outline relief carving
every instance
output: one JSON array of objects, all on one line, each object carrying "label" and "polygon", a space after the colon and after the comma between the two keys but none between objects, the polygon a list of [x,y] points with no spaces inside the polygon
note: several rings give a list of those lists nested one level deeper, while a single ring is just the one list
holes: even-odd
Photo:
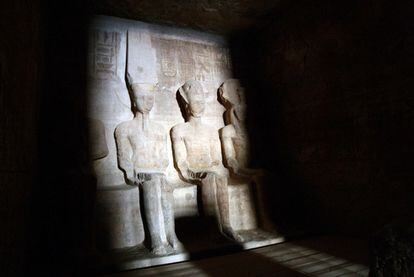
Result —
[{"label": "relief carving", "polygon": [[205,108],[205,96],[199,81],[187,81],[179,90],[178,97],[183,105],[183,109],[186,117],[186,122],[174,126],[171,131],[171,136],[174,156],[176,167],[183,180],[189,183],[196,184],[201,191],[203,212],[217,217],[221,232],[228,237],[237,241],[243,241],[243,239],[238,233],[234,231],[230,224],[229,211],[229,204],[228,185],[227,178],[219,173],[221,165],[220,142],[217,130],[210,126],[203,123],[202,121]]},{"label": "relief carving", "polygon": [[117,80],[117,53],[119,48],[120,40],[120,34],[116,32],[105,31],[99,30],[94,30],[94,46],[93,69],[93,73],[96,78],[101,79],[110,80],[108,79]]},{"label": "relief carving", "polygon": [[179,242],[175,234],[174,219],[172,204],[172,189],[165,177],[165,171],[168,166],[167,138],[167,134],[162,126],[154,122],[149,118],[149,114],[154,104],[154,84],[134,83],[129,77],[128,79],[131,96],[132,104],[135,115],[133,119],[122,123],[118,125],[115,131],[115,135],[117,146],[118,163],[120,168],[124,171],[126,183],[130,185],[138,185],[143,194],[144,210],[151,242],[151,250],[154,255],[164,255],[172,253],[179,248]]}]

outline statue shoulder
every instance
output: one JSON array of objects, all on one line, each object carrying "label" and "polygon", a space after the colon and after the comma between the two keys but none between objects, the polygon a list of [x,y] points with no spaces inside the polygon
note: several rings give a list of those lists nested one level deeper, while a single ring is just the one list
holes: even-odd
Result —
[{"label": "statue shoulder", "polygon": [[230,125],[227,125],[220,129],[220,133],[222,137],[234,137],[236,134],[234,127],[231,123]]},{"label": "statue shoulder", "polygon": [[172,138],[174,138],[180,136],[184,133],[187,128],[188,130],[188,123],[179,123],[171,128],[171,134]]},{"label": "statue shoulder", "polygon": [[131,124],[132,121],[126,121],[124,122],[123,122],[117,125],[115,129],[115,135],[127,134],[129,131]]}]

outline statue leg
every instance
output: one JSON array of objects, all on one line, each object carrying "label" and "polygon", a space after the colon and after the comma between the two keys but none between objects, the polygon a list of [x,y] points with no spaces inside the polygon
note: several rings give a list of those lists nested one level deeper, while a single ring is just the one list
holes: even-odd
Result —
[{"label": "statue leg", "polygon": [[164,214],[164,221],[167,239],[171,246],[173,247],[174,251],[178,251],[180,249],[181,245],[176,235],[175,230],[175,222],[173,206],[173,191],[170,184],[163,178],[161,179],[162,187],[161,198],[163,214]]},{"label": "statue leg", "polygon": [[243,242],[244,240],[242,236],[241,236],[231,227],[230,220],[229,198],[228,191],[228,183],[227,178],[218,175],[214,175],[214,182],[216,189],[216,195],[218,211],[219,223],[222,233],[230,238],[235,240],[239,242]]},{"label": "statue leg", "polygon": [[258,213],[259,217],[260,227],[268,231],[276,231],[276,229],[275,225],[271,220],[271,218],[268,212],[269,209],[266,205],[265,192],[264,187],[266,183],[264,179],[265,179],[264,176],[258,175],[257,176],[253,176],[252,181],[254,188],[257,201],[256,200],[257,204]]},{"label": "statue leg", "polygon": [[213,174],[208,174],[202,181],[202,182],[201,186],[197,189],[201,189],[202,207],[202,214],[205,216],[216,216],[218,220],[221,217],[217,216],[219,214],[218,210],[218,207],[216,195],[216,193],[217,195],[215,182]]},{"label": "statue leg", "polygon": [[168,247],[166,247],[166,237],[165,232],[164,219],[161,202],[161,183],[159,178],[155,177],[150,180],[142,182],[143,195],[144,205],[144,210],[151,240],[151,250],[153,254],[158,255],[164,255],[168,254]]}]

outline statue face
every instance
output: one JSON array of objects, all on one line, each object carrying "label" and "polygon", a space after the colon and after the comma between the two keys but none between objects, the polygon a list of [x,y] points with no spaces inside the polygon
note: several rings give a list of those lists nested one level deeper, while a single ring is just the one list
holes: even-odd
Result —
[{"label": "statue face", "polygon": [[153,107],[154,103],[154,97],[153,86],[146,86],[141,84],[137,84],[132,86],[133,94],[133,100],[135,104],[138,111],[138,112],[143,113],[149,113]]},{"label": "statue face", "polygon": [[200,117],[203,115],[205,108],[205,98],[203,90],[201,85],[197,81],[191,80],[193,81],[188,81],[180,88],[180,92],[182,96],[185,99],[187,107],[186,106],[187,113],[195,117]]},{"label": "statue face", "polygon": [[226,102],[232,106],[243,106],[245,105],[244,92],[244,88],[242,87],[237,79],[230,79],[223,83],[223,84],[220,88],[220,97]]},{"label": "statue face", "polygon": [[203,92],[199,93],[201,92],[191,93],[190,91],[189,97],[189,101],[188,105],[190,114],[195,117],[200,117],[203,115],[205,108],[205,100]]}]

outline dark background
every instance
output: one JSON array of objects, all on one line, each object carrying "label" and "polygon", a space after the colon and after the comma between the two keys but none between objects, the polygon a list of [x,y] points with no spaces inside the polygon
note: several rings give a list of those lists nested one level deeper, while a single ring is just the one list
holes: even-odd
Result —
[{"label": "dark background", "polygon": [[[283,1],[277,6],[264,6],[267,10],[256,24],[237,23],[237,18],[231,22],[244,29],[225,32],[232,40],[232,52],[236,76],[242,79],[248,93],[249,129],[253,144],[254,166],[266,168],[274,173],[272,185],[268,187],[268,196],[273,204],[271,211],[275,220],[286,222],[315,234],[339,234],[367,238],[384,224],[413,211],[413,138],[414,114],[413,80],[414,48],[413,24],[414,6],[410,1],[318,1]],[[86,31],[89,16],[93,13],[111,14],[110,10],[95,9],[96,3],[36,1],[10,1],[1,4],[0,77],[0,220],[1,275],[5,276],[37,271],[52,275],[76,272],[80,259],[90,250],[93,239],[90,223],[93,217],[94,182],[89,173],[87,139],[84,126],[86,53],[87,41]],[[194,24],[178,20],[166,22],[155,17],[154,21],[203,29],[203,24]],[[216,29],[228,24],[224,21]]]},{"label": "dark background", "polygon": [[282,179],[272,187],[272,197],[281,196],[281,208],[275,207],[275,212],[292,220],[301,222],[311,231],[324,233],[328,232],[349,235],[368,236],[386,223],[400,217],[407,216],[414,211],[414,165],[412,161],[414,154],[414,96],[413,92],[414,84],[414,4],[406,1],[298,1],[276,13],[272,21],[255,35],[246,38],[249,44],[250,69],[248,76],[255,75],[248,103],[254,103],[252,114],[259,115],[251,127],[252,134],[259,132],[254,145],[258,146],[259,157],[268,169],[274,169]]}]

